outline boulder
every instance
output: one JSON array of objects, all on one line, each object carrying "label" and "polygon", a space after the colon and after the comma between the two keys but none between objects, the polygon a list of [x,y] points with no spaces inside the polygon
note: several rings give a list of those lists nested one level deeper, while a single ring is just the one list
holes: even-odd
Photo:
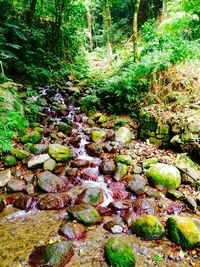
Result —
[{"label": "boulder", "polygon": [[78,159],[79,160],[75,160],[71,162],[71,166],[74,168],[86,168],[90,166],[90,161],[86,160]]},{"label": "boulder", "polygon": [[115,161],[118,163],[122,163],[126,165],[130,165],[132,161],[132,157],[129,155],[119,155],[115,157]]},{"label": "boulder", "polygon": [[58,242],[51,244],[34,248],[29,257],[29,263],[31,267],[39,267],[43,266],[54,267],[65,266],[70,260],[74,253],[73,250],[72,246],[69,242],[65,241],[60,241],[62,242]]},{"label": "boulder", "polygon": [[70,216],[71,216],[75,219],[76,219],[86,225],[91,225],[101,223],[102,219],[99,213],[93,206],[86,204],[82,204],[80,205],[76,205],[68,208],[67,210]]},{"label": "boulder", "polygon": [[104,248],[105,253],[105,257],[109,264],[114,267],[134,267],[135,265],[135,258],[131,248],[128,243],[124,242],[121,238],[110,237],[107,241]]},{"label": "boulder", "polygon": [[69,240],[80,240],[85,238],[87,233],[86,228],[85,226],[81,224],[76,222],[77,223],[71,222],[67,222],[61,226],[59,230],[59,234],[60,234]]},{"label": "boulder", "polygon": [[23,190],[25,186],[26,185],[24,180],[17,179],[9,182],[8,181],[7,188],[8,192],[19,192]]},{"label": "boulder", "polygon": [[200,231],[197,226],[192,219],[187,217],[174,216],[169,218],[168,217],[167,223],[168,235],[170,240],[174,242],[179,244],[182,248],[187,249],[189,249],[197,246],[200,245]]},{"label": "boulder", "polygon": [[37,131],[33,131],[29,133],[28,133],[25,135],[21,137],[21,142],[24,144],[30,143],[34,144],[39,142],[40,141],[42,136],[40,135],[42,134]]},{"label": "boulder", "polygon": [[99,188],[87,188],[77,196],[76,203],[79,204],[90,204],[94,206],[96,206],[100,205],[103,201],[104,197],[103,196],[103,190]]},{"label": "boulder", "polygon": [[4,162],[5,166],[9,166],[9,167],[17,165],[17,163],[18,163],[16,158],[12,155],[8,155],[3,158],[3,164]]},{"label": "boulder", "polygon": [[117,142],[122,143],[130,143],[132,138],[132,134],[129,128],[125,127],[121,127],[116,131],[115,132],[115,138]]},{"label": "boulder", "polygon": [[50,159],[50,156],[47,154],[40,154],[42,155],[37,155],[31,158],[28,162],[28,168],[30,168],[34,169],[42,167],[44,163],[45,162]]},{"label": "boulder", "polygon": [[103,143],[98,143],[92,142],[88,144],[86,144],[86,147],[87,151],[90,156],[95,156],[93,157],[97,156],[101,156],[101,155],[103,152]]},{"label": "boulder", "polygon": [[60,162],[64,162],[69,161],[72,157],[70,149],[66,146],[63,146],[59,144],[51,144],[49,145],[49,149],[48,151],[49,155],[57,161]]},{"label": "boulder", "polygon": [[6,186],[9,181],[10,181],[12,177],[11,175],[11,171],[10,169],[6,169],[8,170],[0,171],[0,187],[2,187]]},{"label": "boulder", "polygon": [[147,182],[145,178],[144,178],[139,174],[134,174],[128,182],[127,187],[129,189],[137,195],[142,195],[145,191],[145,186]]},{"label": "boulder", "polygon": [[121,163],[117,163],[117,168],[114,175],[114,179],[117,181],[121,181],[123,178],[127,173],[128,169],[126,165]]},{"label": "boulder", "polygon": [[48,145],[46,144],[36,144],[32,145],[30,149],[33,154],[37,155],[41,154],[45,154],[48,153]]},{"label": "boulder", "polygon": [[56,167],[56,161],[52,159],[48,159],[48,160],[44,162],[44,168],[43,166],[44,170],[46,170],[53,171]]},{"label": "boulder", "polygon": [[92,141],[96,142],[100,142],[105,140],[106,138],[106,132],[102,130],[94,130],[91,132],[91,136],[90,137]]},{"label": "boulder", "polygon": [[38,205],[38,208],[42,210],[55,210],[62,209],[67,206],[67,205],[71,203],[71,198],[66,194],[55,194],[50,193],[46,194],[41,197],[40,198],[37,205]]},{"label": "boulder", "polygon": [[67,183],[61,178],[53,174],[49,171],[45,171],[37,175],[38,179],[37,184],[39,188],[49,193],[63,192],[66,191],[67,187]]},{"label": "boulder", "polygon": [[29,153],[27,151],[23,150],[16,149],[12,149],[11,154],[17,158],[19,160],[21,160],[26,159],[29,155]]},{"label": "boulder", "polygon": [[181,180],[181,176],[179,170],[175,167],[171,165],[161,163],[157,163],[150,167],[151,168],[147,171],[147,175],[150,181],[152,181],[155,185],[159,185],[164,187],[172,189],[176,189],[180,186]]},{"label": "boulder", "polygon": [[103,162],[99,169],[100,169],[100,172],[105,175],[107,174],[111,174],[115,172],[116,168],[116,165],[114,161],[110,161],[106,162]]},{"label": "boulder", "polygon": [[157,218],[152,215],[144,215],[139,218],[131,225],[131,229],[133,233],[145,239],[149,239],[148,240],[152,239],[156,239],[161,237],[165,232],[165,230],[163,226],[157,219]]}]

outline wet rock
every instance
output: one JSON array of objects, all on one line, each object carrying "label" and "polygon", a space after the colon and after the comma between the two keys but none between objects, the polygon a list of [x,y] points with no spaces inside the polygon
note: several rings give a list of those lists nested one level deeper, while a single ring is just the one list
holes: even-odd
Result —
[{"label": "wet rock", "polygon": [[31,158],[28,162],[28,168],[33,169],[39,168],[43,166],[44,162],[50,159],[50,156],[47,154],[40,154],[42,155],[37,155]]},{"label": "wet rock", "polygon": [[110,208],[108,207],[106,207],[98,206],[97,209],[100,214],[100,215],[105,216],[111,216],[112,214],[112,212]]},{"label": "wet rock", "polygon": [[115,138],[117,142],[122,143],[130,143],[132,138],[132,134],[129,128],[125,127],[121,127],[116,131],[115,132]]},{"label": "wet rock", "polygon": [[90,161],[86,160],[78,159],[79,160],[75,160],[71,162],[71,166],[74,168],[86,168],[90,166]]},{"label": "wet rock", "polygon": [[119,211],[128,211],[132,206],[132,202],[128,200],[121,200],[119,201],[115,201],[111,202],[108,206],[113,212],[117,213]]},{"label": "wet rock", "polygon": [[102,143],[98,143],[92,142],[88,144],[86,144],[86,148],[89,155],[92,156],[101,156],[101,155],[103,152],[103,145]]},{"label": "wet rock", "polygon": [[7,187],[8,192],[19,192],[23,190],[25,186],[25,181],[23,180],[16,179],[16,180],[8,182]]},{"label": "wet rock", "polygon": [[157,209],[157,203],[155,199],[153,198],[139,198],[141,199],[137,199],[134,203],[134,211],[140,214],[145,214],[143,213],[150,214],[154,214]]},{"label": "wet rock", "polygon": [[135,165],[133,168],[133,172],[136,174],[141,174],[142,172],[142,168],[139,166]]},{"label": "wet rock", "polygon": [[173,242],[178,243],[181,247],[185,249],[189,249],[199,245],[200,243],[200,231],[192,219],[187,217],[174,216],[167,219],[167,226],[169,239]]},{"label": "wet rock", "polygon": [[90,168],[86,169],[84,169],[81,173],[81,178],[84,180],[97,181],[98,179],[98,175],[92,168],[88,169]]},{"label": "wet rock", "polygon": [[158,159],[156,158],[150,158],[148,159],[143,162],[143,167],[144,169],[148,169],[150,167],[154,164],[158,163]]},{"label": "wet rock", "polygon": [[174,166],[161,163],[157,163],[150,167],[150,168],[147,173],[148,178],[156,185],[160,185],[164,187],[172,189],[176,189],[180,186],[181,180],[181,176],[179,170],[175,167]]},{"label": "wet rock", "polygon": [[36,145],[32,145],[31,148],[31,152],[35,154],[36,155],[42,154],[46,154],[48,151],[48,145],[46,144],[34,144]]},{"label": "wet rock", "polygon": [[126,165],[130,165],[132,161],[132,159],[130,155],[119,155],[115,157],[115,161],[118,163],[122,163]]},{"label": "wet rock", "polygon": [[61,267],[66,265],[70,260],[74,253],[73,250],[72,246],[69,242],[65,241],[60,241],[62,242],[58,242],[44,246],[36,247],[31,253],[29,257],[29,263],[31,267],[40,267],[44,266],[53,267]]},{"label": "wet rock", "polygon": [[46,170],[53,171],[56,167],[56,161],[52,159],[48,159],[48,160],[44,162],[44,166],[43,167],[46,172]]},{"label": "wet rock", "polygon": [[145,239],[151,240],[149,239],[155,239],[159,238],[164,234],[165,230],[163,226],[157,219],[157,218],[151,215],[143,215],[134,222],[131,226],[131,231],[135,234]]},{"label": "wet rock", "polygon": [[134,267],[135,265],[135,259],[134,255],[130,246],[120,238],[110,237],[107,241],[104,248],[105,253],[105,257],[109,264],[114,267]]},{"label": "wet rock", "polygon": [[45,171],[37,175],[38,179],[38,180],[37,184],[39,188],[47,192],[51,193],[62,192],[66,190],[67,189],[67,185],[65,181],[59,177],[53,174],[49,171]]},{"label": "wet rock", "polygon": [[194,198],[190,196],[183,196],[182,198],[183,200],[190,209],[196,211],[197,207],[197,204]]},{"label": "wet rock", "polygon": [[29,195],[33,195],[34,193],[34,185],[33,184],[30,184],[26,185],[23,189],[23,191],[27,193]]},{"label": "wet rock", "polygon": [[102,189],[98,188],[87,188],[77,196],[77,198],[75,202],[78,204],[90,204],[94,206],[96,206],[100,205],[103,201],[104,200],[103,193]]},{"label": "wet rock", "polygon": [[24,180],[28,183],[32,182],[33,180],[34,175],[31,173],[29,174],[28,174],[24,176]]},{"label": "wet rock", "polygon": [[130,199],[131,197],[131,196],[130,192],[128,192],[125,190],[117,189],[113,189],[112,192],[112,196],[114,200],[121,200]]},{"label": "wet rock", "polygon": [[131,178],[130,180],[130,177],[127,185],[127,188],[137,195],[142,195],[145,191],[145,186],[147,182],[145,178],[142,177],[142,176],[138,174],[134,174]]},{"label": "wet rock", "polygon": [[85,238],[87,234],[87,231],[85,226],[79,223],[75,222],[68,222],[66,223],[60,227],[59,231],[59,235],[60,234],[69,240],[80,240]]},{"label": "wet rock", "polygon": [[57,161],[60,162],[64,162],[69,161],[72,157],[70,149],[66,146],[63,146],[59,144],[50,144],[49,147],[49,155]]},{"label": "wet rock", "polygon": [[14,203],[14,206],[19,209],[24,210],[29,210],[35,207],[35,205],[37,201],[38,200],[34,197],[25,195],[20,195],[22,196],[18,197]]},{"label": "wet rock", "polygon": [[110,161],[106,162],[103,162],[99,169],[100,169],[100,172],[105,175],[114,173],[116,169],[116,165],[114,161]]},{"label": "wet rock", "polygon": [[72,136],[69,140],[69,143],[74,146],[74,147],[79,148],[80,146],[81,137],[77,136],[73,137]]},{"label": "wet rock", "polygon": [[39,209],[44,210],[56,210],[65,208],[65,207],[71,203],[71,198],[66,194],[55,194],[50,193],[46,194],[41,197],[40,198],[37,205]]},{"label": "wet rock", "polygon": [[112,232],[114,234],[118,234],[124,232],[126,232],[126,230],[124,226],[123,226],[121,222],[121,224],[115,221],[109,221],[103,224],[105,225],[103,225],[104,229],[105,229]]},{"label": "wet rock", "polygon": [[2,187],[6,186],[6,184],[10,181],[12,177],[11,175],[11,171],[10,169],[6,169],[8,170],[0,171],[0,187]]},{"label": "wet rock", "polygon": [[40,135],[42,134],[37,131],[33,131],[29,133],[28,133],[25,135],[21,137],[21,141],[23,144],[30,143],[34,144],[39,142],[40,141],[42,136]]},{"label": "wet rock", "polygon": [[91,132],[91,136],[90,137],[92,141],[97,142],[101,142],[105,140],[106,138],[106,132],[102,130],[94,130]]},{"label": "wet rock", "polygon": [[93,206],[86,204],[82,204],[80,205],[76,205],[72,207],[69,207],[67,210],[70,216],[71,216],[75,219],[76,219],[86,225],[91,225],[101,223],[102,219],[98,211]]},{"label": "wet rock", "polygon": [[69,167],[65,169],[67,175],[70,176],[77,176],[78,174],[79,169],[77,168],[71,168]]},{"label": "wet rock", "polygon": [[126,165],[121,163],[117,163],[117,168],[114,175],[114,179],[117,181],[121,181],[123,178],[127,173],[128,169]]},{"label": "wet rock", "polygon": [[19,160],[21,160],[26,159],[29,155],[29,153],[27,151],[23,150],[16,149],[12,149],[11,154],[17,158]]},{"label": "wet rock", "polygon": [[3,198],[0,197],[0,212],[2,212],[5,206],[5,204]]},{"label": "wet rock", "polygon": [[166,194],[166,196],[172,199],[179,199],[183,197],[183,195],[180,191],[176,190],[168,190]]},{"label": "wet rock", "polygon": [[17,165],[17,163],[18,163],[16,158],[12,155],[8,155],[4,157],[3,158],[3,164],[4,162],[5,166],[9,166],[9,167]]}]

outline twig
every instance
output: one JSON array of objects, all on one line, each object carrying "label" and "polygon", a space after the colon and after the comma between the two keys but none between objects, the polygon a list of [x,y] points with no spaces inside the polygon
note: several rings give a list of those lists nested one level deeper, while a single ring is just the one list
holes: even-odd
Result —
[{"label": "twig", "polygon": [[187,172],[181,168],[177,166],[175,166],[176,168],[180,170],[180,171],[184,173],[188,176],[199,186],[200,186],[200,182],[199,182],[191,175]]}]

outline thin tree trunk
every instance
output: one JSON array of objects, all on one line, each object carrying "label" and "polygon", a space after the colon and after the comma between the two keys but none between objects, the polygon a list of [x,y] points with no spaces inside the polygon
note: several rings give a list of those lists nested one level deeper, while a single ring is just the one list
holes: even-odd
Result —
[{"label": "thin tree trunk", "polygon": [[138,63],[139,58],[138,49],[138,14],[141,0],[136,0],[136,2],[134,8],[133,26],[133,45],[134,61],[136,63]]},{"label": "thin tree trunk", "polygon": [[37,2],[37,0],[30,0],[29,11],[28,9],[27,16],[27,23],[30,24],[31,24],[35,14]]},{"label": "thin tree trunk", "polygon": [[104,29],[104,37],[106,42],[107,52],[107,56],[109,65],[113,64],[112,63],[112,49],[111,34],[112,18],[111,20],[110,7],[109,0],[105,0],[104,12],[103,13]]},{"label": "thin tree trunk", "polygon": [[90,11],[90,7],[88,7],[87,14],[88,29],[89,35],[89,43],[90,51],[93,51],[94,45],[93,41],[92,26],[92,15]]}]

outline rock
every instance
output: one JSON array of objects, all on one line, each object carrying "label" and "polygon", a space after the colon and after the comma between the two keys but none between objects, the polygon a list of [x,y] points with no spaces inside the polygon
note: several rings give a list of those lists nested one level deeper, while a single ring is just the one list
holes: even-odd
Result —
[{"label": "rock", "polygon": [[199,121],[195,121],[191,123],[188,125],[188,127],[189,131],[193,133],[198,133],[196,134],[200,133],[200,122]]},{"label": "rock", "polygon": [[166,194],[166,196],[172,199],[179,199],[183,197],[183,194],[177,190],[168,190]]},{"label": "rock", "polygon": [[113,201],[107,206],[115,213],[117,213],[122,211],[125,212],[123,211],[128,211],[132,206],[132,202],[128,200],[121,200],[117,201]]},{"label": "rock", "polygon": [[28,183],[32,182],[34,177],[35,176],[31,173],[29,174],[28,174],[24,176],[24,180]]},{"label": "rock", "polygon": [[174,216],[167,219],[167,226],[169,239],[173,242],[178,243],[181,247],[185,249],[189,249],[198,246],[200,243],[200,231],[192,219],[187,217]]},{"label": "rock", "polygon": [[130,246],[120,238],[110,237],[107,241],[104,248],[105,253],[105,257],[109,264],[114,267],[134,267],[135,265],[135,259],[134,255]]},{"label": "rock", "polygon": [[48,152],[48,145],[46,144],[34,144],[36,145],[32,145],[30,150],[32,150],[30,151],[36,155],[49,153]]},{"label": "rock", "polygon": [[67,168],[66,170],[66,174],[69,176],[77,176],[79,170],[77,169],[79,168]]},{"label": "rock", "polygon": [[61,226],[59,230],[59,234],[60,234],[69,240],[73,240],[72,241],[76,240],[80,240],[85,238],[87,233],[86,228],[85,226],[79,223],[75,222],[67,222]]},{"label": "rock", "polygon": [[156,158],[150,158],[148,159],[143,162],[143,167],[144,169],[148,169],[150,167],[154,164],[158,163],[158,159]]},{"label": "rock", "polygon": [[56,210],[65,208],[65,207],[71,203],[71,198],[66,194],[55,194],[50,193],[43,195],[39,200],[37,206],[38,204],[38,208],[42,210]]},{"label": "rock", "polygon": [[70,149],[66,146],[63,146],[59,144],[50,144],[49,147],[49,155],[57,161],[60,162],[64,162],[69,161],[72,157]]},{"label": "rock", "polygon": [[19,192],[23,190],[25,186],[25,181],[23,180],[16,179],[16,180],[8,182],[7,187],[8,192]]},{"label": "rock", "polygon": [[86,160],[85,160],[77,159],[79,160],[75,160],[71,162],[71,166],[74,168],[86,168],[90,166],[90,161]]},{"label": "rock", "polygon": [[37,131],[33,131],[29,133],[28,133],[25,135],[21,137],[21,142],[24,144],[30,143],[34,144],[39,142],[40,141],[42,136],[40,135],[42,134]]},{"label": "rock", "polygon": [[2,187],[6,186],[9,181],[10,181],[12,177],[11,175],[11,171],[10,169],[6,169],[8,170],[0,171],[0,187]]},{"label": "rock", "polygon": [[3,198],[0,197],[0,212],[2,212],[5,206],[5,204]]},{"label": "rock", "polygon": [[31,158],[28,162],[28,168],[30,168],[34,169],[42,167],[44,162],[50,159],[50,156],[47,154],[40,154],[42,155],[37,155]]},{"label": "rock", "polygon": [[23,189],[23,191],[29,195],[33,195],[34,193],[34,185],[33,184],[30,184],[26,185]]},{"label": "rock", "polygon": [[72,125],[71,122],[69,123],[60,123],[58,127],[59,127],[59,130],[64,133],[70,133],[72,129]]},{"label": "rock", "polygon": [[73,250],[72,246],[69,242],[65,241],[60,241],[62,242],[58,242],[51,244],[34,248],[29,257],[29,263],[31,267],[39,267],[43,266],[54,267],[58,267],[65,266],[70,260],[74,253]]},{"label": "rock", "polygon": [[119,155],[115,157],[115,161],[118,163],[122,163],[126,165],[130,165],[132,161],[132,159],[130,155]]},{"label": "rock", "polygon": [[152,215],[143,215],[134,222],[131,226],[131,231],[135,234],[145,239],[151,240],[149,239],[155,239],[159,238],[164,234],[165,230],[163,226],[157,219],[157,218]]},{"label": "rock", "polygon": [[125,127],[121,127],[116,131],[115,132],[115,138],[117,142],[122,143],[130,143],[132,138],[132,134],[129,128]]},{"label": "rock", "polygon": [[105,140],[106,138],[106,132],[102,130],[94,130],[91,132],[91,136],[90,137],[92,141],[97,142],[101,142]]},{"label": "rock", "polygon": [[109,161],[107,162],[103,162],[99,169],[101,173],[105,175],[114,173],[116,169],[116,165],[114,161]]},{"label": "rock", "polygon": [[103,193],[102,189],[98,188],[87,188],[77,196],[77,198],[75,202],[78,204],[90,204],[94,206],[96,206],[100,205],[103,201],[104,200]]},{"label": "rock", "polygon": [[192,210],[196,211],[197,207],[197,203],[196,203],[195,199],[190,196],[184,196],[183,199],[187,206]]},{"label": "rock", "polygon": [[56,167],[56,161],[52,159],[48,159],[48,160],[44,162],[44,167],[43,167],[46,172],[46,170],[53,171]]},{"label": "rock", "polygon": [[157,201],[152,197],[150,198],[139,198],[134,201],[134,211],[140,214],[154,214],[157,210]]},{"label": "rock", "polygon": [[181,180],[181,176],[179,170],[175,167],[174,166],[161,163],[157,163],[150,167],[150,168],[147,173],[148,178],[156,185],[160,185],[171,189],[176,189],[180,186]]},{"label": "rock", "polygon": [[137,195],[142,195],[145,191],[145,186],[147,182],[142,176],[138,174],[134,174],[132,177],[132,179],[129,179],[127,186],[128,190],[129,189]]},{"label": "rock", "polygon": [[103,143],[98,143],[92,142],[88,144],[86,144],[86,147],[87,151],[90,156],[95,156],[93,157],[97,156],[101,156],[101,155],[103,152]]},{"label": "rock", "polygon": [[39,174],[38,175],[38,180],[37,184],[39,188],[45,191],[50,193],[63,192],[67,189],[67,185],[65,181],[59,177],[53,174],[49,171],[45,171]]},{"label": "rock", "polygon": [[126,165],[121,163],[117,163],[117,168],[114,175],[114,179],[117,181],[121,181],[123,178],[127,173],[128,169]]},{"label": "rock", "polygon": [[97,181],[98,179],[98,175],[93,168],[90,168],[82,170],[81,174],[81,178],[84,180]]},{"label": "rock", "polygon": [[68,208],[67,210],[70,216],[71,216],[75,219],[76,219],[86,225],[91,225],[101,223],[102,219],[99,213],[93,206],[86,204],[82,204],[80,205],[76,205]]},{"label": "rock", "polygon": [[135,165],[133,168],[133,172],[136,174],[141,174],[142,172],[142,168],[139,166]]},{"label": "rock", "polygon": [[24,195],[22,195],[16,199],[15,203],[14,201],[14,206],[19,209],[24,210],[29,210],[35,206],[36,202],[36,198],[32,197],[33,196],[29,196],[22,194]]},{"label": "rock", "polygon": [[9,167],[17,165],[17,163],[18,163],[16,158],[15,157],[11,155],[8,155],[3,158],[3,164],[4,162],[5,166],[9,166]]},{"label": "rock", "polygon": [[16,149],[12,149],[11,154],[17,158],[19,160],[21,160],[26,159],[29,155],[29,153],[27,151],[23,150]]},{"label": "rock", "polygon": [[103,224],[105,225],[103,225],[104,229],[105,229],[112,232],[113,234],[117,234],[121,233],[125,231],[125,229],[121,224],[116,221],[109,221]]}]

